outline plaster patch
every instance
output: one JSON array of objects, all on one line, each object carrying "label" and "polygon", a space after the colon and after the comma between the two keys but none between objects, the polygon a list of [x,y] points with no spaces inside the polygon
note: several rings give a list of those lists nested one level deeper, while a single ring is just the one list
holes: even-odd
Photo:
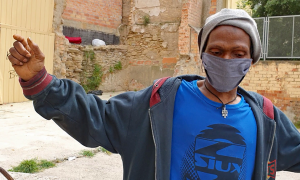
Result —
[{"label": "plaster patch", "polygon": [[165,24],[160,28],[163,30],[170,32],[177,32],[179,27],[179,24],[177,23],[167,23],[169,24]]},{"label": "plaster patch", "polygon": [[133,32],[137,32],[138,33],[139,32],[144,33],[145,31],[143,27],[142,29],[140,25],[133,25],[131,28],[131,29]]},{"label": "plaster patch", "polygon": [[162,45],[164,48],[167,48],[168,43],[167,42],[163,42]]},{"label": "plaster patch", "polygon": [[158,16],[161,12],[165,12],[166,10],[166,8],[161,8],[160,3],[160,1],[158,0],[150,0],[152,1],[146,0],[135,0],[135,7],[140,10],[144,12],[145,13],[149,14],[149,16]]},{"label": "plaster patch", "polygon": [[159,7],[160,5],[160,4],[159,0],[154,0],[148,1],[150,0],[135,0],[135,4],[136,8],[146,8],[155,7]]},{"label": "plaster patch", "polygon": [[145,13],[149,14],[149,16],[158,16],[162,11],[160,7],[151,7],[147,8],[144,8],[138,9],[144,12]]}]

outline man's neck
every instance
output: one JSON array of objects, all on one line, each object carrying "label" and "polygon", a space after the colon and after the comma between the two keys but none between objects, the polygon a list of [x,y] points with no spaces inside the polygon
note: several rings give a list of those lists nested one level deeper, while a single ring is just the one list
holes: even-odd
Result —
[{"label": "man's neck", "polygon": [[[235,99],[237,92],[237,87],[232,90],[228,92],[219,92],[215,89],[213,87],[208,81],[203,80],[199,80],[197,83],[199,90],[209,99],[213,101],[221,103],[226,104],[231,101],[234,100],[232,103],[228,103],[231,104],[237,104],[239,103],[241,99],[240,96],[236,96],[238,97]],[[221,100],[222,102],[219,101]],[[205,86],[206,84],[206,88]]]}]

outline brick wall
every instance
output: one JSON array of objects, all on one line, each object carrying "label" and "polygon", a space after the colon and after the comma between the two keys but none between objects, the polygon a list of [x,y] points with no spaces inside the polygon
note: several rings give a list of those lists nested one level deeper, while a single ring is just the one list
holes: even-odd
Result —
[{"label": "brick wall", "polygon": [[202,0],[190,0],[189,5],[190,5],[189,8],[189,14],[188,18],[189,24],[195,27],[198,27],[198,29],[201,25],[202,6]]},{"label": "brick wall", "polygon": [[[180,22],[182,7],[182,1],[164,0],[159,0],[151,1],[152,3],[148,0],[141,0],[137,1],[133,0],[123,0],[123,28],[120,28],[120,37],[121,43],[128,46],[128,51],[126,57],[129,62],[129,74],[129,90],[140,90],[152,84],[153,80],[166,76],[172,76],[174,72],[174,68],[179,57],[178,48],[178,30]],[[145,17],[149,17],[150,22],[148,24],[144,24]]]},{"label": "brick wall", "polygon": [[217,0],[211,0],[211,4],[209,14],[212,15],[216,13],[217,11]]},{"label": "brick wall", "polygon": [[188,3],[184,3],[182,9],[181,23],[179,29],[179,39],[178,46],[180,55],[181,54],[188,54],[190,50],[190,31],[191,29],[188,24],[189,24],[189,14],[190,2],[186,2]]},{"label": "brick wall", "polygon": [[[189,24],[197,28],[200,28],[201,26],[202,7],[202,0],[192,0],[190,1],[189,20]],[[190,53],[193,54],[192,58],[191,60],[195,62],[196,67],[199,67],[200,65],[199,49],[198,44],[198,33],[196,30],[192,29],[191,28],[190,41]]]},{"label": "brick wall", "polygon": [[128,51],[126,57],[128,60],[130,70],[129,77],[129,90],[139,90],[144,88],[152,84],[153,80],[166,76],[172,76],[174,71],[178,56],[178,31],[179,23],[167,23],[163,24],[148,24],[147,26],[141,25],[133,25],[130,31],[127,36],[126,40],[126,44],[128,47]]},{"label": "brick wall", "polygon": [[[99,26],[102,30],[106,28],[107,32],[110,29],[117,29],[121,23],[122,17],[122,0],[70,0],[66,0],[67,5],[63,13],[63,19],[72,21],[66,25],[69,26],[73,24],[77,28],[84,29],[88,29],[99,30]],[[76,22],[78,23],[71,23]]]},{"label": "brick wall", "polygon": [[300,121],[300,61],[261,61],[256,65],[252,66],[249,72],[242,82],[241,86],[247,90],[253,91],[263,95],[267,97],[293,121]]},{"label": "brick wall", "polygon": [[[201,24],[202,4],[202,0],[189,0],[189,1],[183,4],[182,11],[181,22],[179,30],[179,40],[178,45],[180,54],[186,55],[187,54],[191,53],[192,45],[194,46],[196,44],[192,44],[193,39],[195,32],[197,35],[197,32],[193,31],[190,25],[197,28],[200,28]],[[197,43],[196,46],[198,46]]]},{"label": "brick wall", "polygon": [[175,76],[185,74],[200,74],[200,63],[198,45],[197,38],[198,40],[198,32],[190,26],[197,28],[201,28],[202,5],[202,0],[190,0],[183,4],[181,22],[179,29],[179,36],[178,45],[180,56],[178,61],[175,67],[174,74]]}]

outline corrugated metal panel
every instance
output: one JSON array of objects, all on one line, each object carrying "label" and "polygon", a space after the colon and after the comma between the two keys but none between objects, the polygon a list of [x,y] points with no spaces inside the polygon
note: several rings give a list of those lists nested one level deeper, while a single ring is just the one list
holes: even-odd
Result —
[{"label": "corrugated metal panel", "polygon": [[52,29],[53,14],[54,4],[54,0],[0,0],[0,70],[0,104],[25,101],[27,100],[23,95],[22,90],[19,84],[18,79],[10,63],[6,57],[7,52],[15,40],[12,38],[13,34],[19,34],[25,37],[31,37],[33,41],[37,43],[46,56],[45,65],[49,73],[53,73],[53,65],[54,43],[55,34],[51,33]]},{"label": "corrugated metal panel", "polygon": [[32,30],[36,32],[51,33],[52,29],[53,15],[54,4],[54,0],[0,0],[0,23],[3,25],[7,25],[16,27],[28,30]]},{"label": "corrugated metal panel", "polygon": [[25,37],[31,37],[33,41],[37,43],[46,57],[50,57],[45,60],[45,66],[49,73],[53,73],[53,59],[52,59],[54,52],[54,34],[48,35],[44,34],[40,34],[28,31],[13,29],[9,28],[5,28],[1,27],[1,42],[5,43],[1,43],[0,52],[1,56],[0,57],[1,60],[0,69],[3,79],[0,86],[2,89],[0,88],[0,92],[2,92],[2,98],[3,102],[1,103],[21,102],[26,100],[23,95],[22,90],[19,85],[18,78],[13,70],[10,62],[6,59],[6,55],[7,51],[12,45],[14,41],[12,37],[13,34],[19,34]]}]

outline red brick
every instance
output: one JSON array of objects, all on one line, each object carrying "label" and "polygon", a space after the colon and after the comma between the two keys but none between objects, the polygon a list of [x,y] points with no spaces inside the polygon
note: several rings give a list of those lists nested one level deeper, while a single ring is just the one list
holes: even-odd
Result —
[{"label": "red brick", "polygon": [[143,64],[148,65],[152,65],[152,61],[145,61],[145,63]]},{"label": "red brick", "polygon": [[144,63],[144,61],[138,61],[137,64],[139,65],[143,65]]},{"label": "red brick", "polygon": [[[117,17],[123,16],[122,15],[122,2],[119,0],[102,1],[88,0],[83,1],[79,0],[66,0],[67,4],[63,14],[63,18],[65,19],[74,20],[83,23],[96,24],[100,26],[112,28],[116,29],[121,23],[121,19]],[[103,18],[110,18],[110,23],[102,23],[102,25],[101,25],[95,20],[101,19]],[[77,15],[76,17],[72,17],[72,13]],[[87,19],[88,16],[91,19]]]},{"label": "red brick", "polygon": [[173,63],[177,63],[177,59],[174,57],[170,57],[172,58],[163,58],[163,59],[162,63],[165,64]]},{"label": "red brick", "polygon": [[163,64],[163,67],[164,69],[167,68],[173,69],[175,67],[176,63],[166,63],[168,64]]}]

